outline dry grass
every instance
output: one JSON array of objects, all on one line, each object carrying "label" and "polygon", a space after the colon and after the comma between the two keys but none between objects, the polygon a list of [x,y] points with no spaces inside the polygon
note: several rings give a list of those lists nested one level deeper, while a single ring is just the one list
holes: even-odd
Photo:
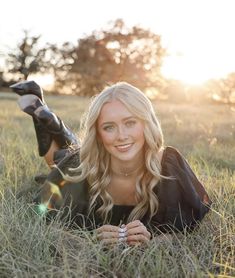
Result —
[{"label": "dry grass", "polygon": [[[90,233],[80,230],[69,232],[57,220],[47,226],[44,219],[35,214],[30,203],[37,190],[33,178],[36,173],[47,173],[48,169],[42,159],[38,157],[33,127],[30,118],[19,110],[16,101],[17,97],[13,94],[4,94],[0,99],[0,191],[1,196],[0,207],[0,277],[235,277],[235,143],[235,113],[228,106],[198,105],[182,105],[170,103],[154,103],[164,131],[166,144],[172,145],[178,148],[188,159],[193,168],[205,185],[213,201],[212,211],[206,217],[199,229],[191,234],[174,235],[172,240],[163,241],[157,238],[151,241],[150,245],[145,247],[132,248],[122,245],[107,249],[99,243],[95,241]],[[47,97],[49,106],[74,129],[78,129],[80,116],[89,101],[76,97]]]}]

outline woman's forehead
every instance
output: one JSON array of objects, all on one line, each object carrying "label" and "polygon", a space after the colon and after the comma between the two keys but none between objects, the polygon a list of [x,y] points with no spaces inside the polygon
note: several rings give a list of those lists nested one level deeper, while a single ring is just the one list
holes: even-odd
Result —
[{"label": "woman's forehead", "polygon": [[121,101],[117,100],[113,100],[110,102],[108,102],[104,104],[101,110],[99,115],[98,120],[99,123],[103,122],[112,121],[113,121],[135,116],[134,115],[131,111],[130,112],[127,108]]}]

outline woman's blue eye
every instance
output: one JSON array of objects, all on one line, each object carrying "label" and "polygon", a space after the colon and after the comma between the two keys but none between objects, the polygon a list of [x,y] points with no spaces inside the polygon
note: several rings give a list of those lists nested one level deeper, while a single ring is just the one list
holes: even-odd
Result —
[{"label": "woman's blue eye", "polygon": [[105,126],[104,129],[106,131],[112,131],[114,128],[115,127],[111,125],[109,126]]},{"label": "woman's blue eye", "polygon": [[131,127],[135,125],[136,121],[132,120],[131,121],[127,121],[126,124],[127,127]]}]

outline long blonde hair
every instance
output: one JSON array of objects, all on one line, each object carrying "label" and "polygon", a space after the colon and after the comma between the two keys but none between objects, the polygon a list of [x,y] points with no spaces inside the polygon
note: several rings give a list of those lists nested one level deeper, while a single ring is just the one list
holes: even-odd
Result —
[{"label": "long blonde hair", "polygon": [[96,124],[102,108],[104,104],[113,100],[118,100],[124,104],[129,111],[144,122],[145,150],[145,170],[141,177],[136,182],[136,205],[130,214],[128,221],[140,219],[149,211],[149,220],[157,212],[158,206],[158,200],[156,195],[153,191],[153,189],[161,178],[161,167],[158,154],[163,144],[163,137],[161,128],[150,100],[137,88],[125,82],[120,82],[105,89],[99,94],[93,98],[88,110],[83,119],[81,126],[82,133],[80,153],[80,167],[68,169],[76,174],[72,176],[65,175],[65,179],[76,182],[87,179],[89,185],[90,199],[90,213],[96,206],[98,200],[102,200],[97,212],[106,222],[113,205],[112,196],[107,192],[107,188],[111,181],[110,166],[110,155],[105,149],[102,144],[98,139]]}]

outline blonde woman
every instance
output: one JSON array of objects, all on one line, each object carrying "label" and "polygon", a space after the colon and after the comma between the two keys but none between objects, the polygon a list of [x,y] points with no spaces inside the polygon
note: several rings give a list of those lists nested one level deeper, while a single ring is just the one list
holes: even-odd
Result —
[{"label": "blonde woman", "polygon": [[[160,125],[150,101],[139,89],[125,82],[121,82],[109,87],[93,98],[81,127],[82,135],[80,142],[55,114],[49,110],[44,101],[40,87],[34,81],[14,84],[12,90],[20,95],[19,104],[22,110],[33,117],[39,145],[40,155],[44,156],[49,165],[57,163],[57,167],[52,169],[43,186],[39,200],[40,204],[46,206],[49,214],[60,211],[63,220],[74,226],[83,226],[90,229],[97,229],[98,238],[106,243],[112,243],[124,241],[131,245],[148,242],[153,235],[175,231],[192,230],[209,210],[210,200],[205,190],[180,152],[174,148],[163,144],[163,137]],[[62,152],[63,160],[58,154]],[[73,149],[69,148],[72,143]]]}]

